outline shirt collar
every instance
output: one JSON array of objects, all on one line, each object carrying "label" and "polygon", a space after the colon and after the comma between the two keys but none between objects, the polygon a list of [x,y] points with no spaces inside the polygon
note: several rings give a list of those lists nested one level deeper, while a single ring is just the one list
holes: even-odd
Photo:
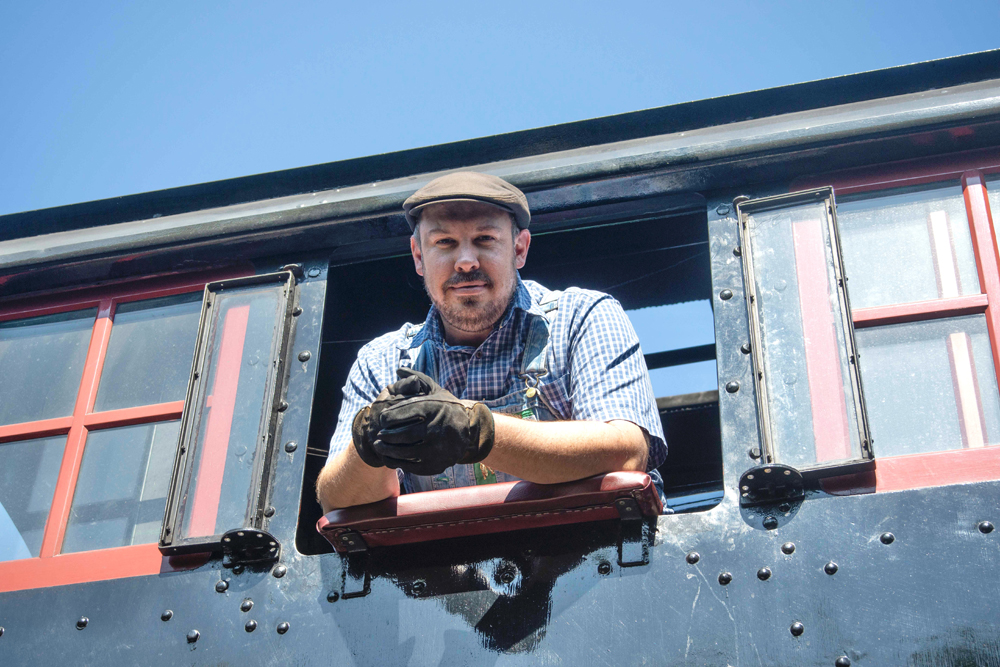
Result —
[{"label": "shirt collar", "polygon": [[[449,347],[444,339],[443,328],[436,306],[432,305],[423,324],[409,327],[399,345],[400,349],[413,349],[418,347],[428,340],[440,345]],[[528,314],[543,317],[545,313],[536,302],[520,277],[516,272],[516,286],[511,306],[506,311],[497,328],[502,328],[510,323],[518,310]]]}]

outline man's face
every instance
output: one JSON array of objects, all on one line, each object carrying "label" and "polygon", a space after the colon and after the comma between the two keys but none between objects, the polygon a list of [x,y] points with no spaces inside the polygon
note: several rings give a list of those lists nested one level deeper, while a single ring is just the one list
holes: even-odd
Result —
[{"label": "man's face", "polygon": [[422,212],[417,232],[420,236],[420,242],[411,237],[411,249],[417,273],[423,277],[426,291],[439,311],[445,327],[446,341],[455,344],[478,345],[486,338],[507,307],[516,287],[516,270],[524,266],[530,241],[530,232],[522,230],[513,238],[511,217],[507,212],[488,204],[456,202],[429,205]]}]

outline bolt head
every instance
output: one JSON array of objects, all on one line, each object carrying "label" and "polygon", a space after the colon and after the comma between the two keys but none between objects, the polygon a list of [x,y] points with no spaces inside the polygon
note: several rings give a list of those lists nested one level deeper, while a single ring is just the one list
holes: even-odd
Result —
[{"label": "bolt head", "polygon": [[836,659],[835,663],[835,667],[851,667],[851,660],[846,656],[841,656]]},{"label": "bolt head", "polygon": [[729,584],[732,580],[732,575],[728,572],[724,572],[719,574],[718,580],[720,584],[724,586]]},{"label": "bolt head", "polygon": [[740,384],[736,381],[729,381],[725,386],[727,393],[734,393],[738,392],[740,388]]},{"label": "bolt head", "polygon": [[254,631],[257,627],[257,622],[251,619],[246,622],[245,627],[245,631],[249,633]]},{"label": "bolt head", "polygon": [[692,551],[686,555],[686,563],[693,565],[700,561],[700,555],[698,552]]},{"label": "bolt head", "polygon": [[215,587],[216,592],[221,593],[225,592],[228,589],[229,585],[228,581],[224,580],[219,580],[221,581],[216,582]]},{"label": "bolt head", "polygon": [[172,619],[173,614],[172,610],[168,609],[162,612],[160,617],[162,621],[166,622]]},{"label": "bolt head", "polygon": [[606,575],[610,574],[612,568],[610,563],[606,561],[601,561],[598,565],[598,573],[602,575]]},{"label": "bolt head", "polygon": [[282,578],[287,572],[286,566],[282,565],[277,565],[272,571],[272,575],[276,578]]},{"label": "bolt head", "polygon": [[763,519],[762,524],[765,529],[770,530],[775,530],[778,526],[778,521],[776,517],[772,516],[768,516]]},{"label": "bolt head", "polygon": [[326,598],[329,603],[333,603],[339,600],[340,594],[336,591],[332,591],[328,593]]},{"label": "bolt head", "polygon": [[751,350],[751,347],[749,343],[743,343],[740,348],[740,351],[744,354],[750,354]]},{"label": "bolt head", "polygon": [[733,250],[733,254],[738,257],[742,255],[742,251],[740,246],[736,246]]},{"label": "bolt head", "polygon": [[791,542],[785,542],[781,547],[782,552],[787,555],[791,555],[795,550],[795,544]]},{"label": "bolt head", "polygon": [[200,633],[197,629],[193,629],[187,633],[186,638],[188,643],[194,643],[198,641],[200,637]]},{"label": "bolt head", "polygon": [[723,289],[719,295],[721,300],[728,300],[732,298],[733,294],[732,290],[728,289]]},{"label": "bolt head", "polygon": [[252,600],[248,598],[243,600],[241,604],[240,608],[242,612],[249,612],[252,608],[254,604]]},{"label": "bolt head", "polygon": [[290,441],[285,443],[284,449],[287,453],[291,453],[296,451],[298,445],[296,441]]},{"label": "bolt head", "polygon": [[412,589],[414,593],[419,595],[423,593],[426,587],[426,583],[422,580],[416,580],[412,585]]},{"label": "bolt head", "polygon": [[883,544],[888,545],[893,543],[896,537],[890,532],[886,532],[881,534],[879,539]]},{"label": "bolt head", "polygon": [[314,267],[309,269],[308,274],[311,277],[316,277],[320,275],[321,271],[319,268]]},{"label": "bolt head", "polygon": [[758,570],[757,575],[758,579],[762,581],[766,581],[770,578],[772,573],[769,567],[763,567]]},{"label": "bolt head", "polygon": [[298,354],[298,359],[300,362],[304,362],[308,361],[311,357],[311,353],[308,351],[303,351]]},{"label": "bolt head", "polygon": [[290,626],[288,622],[282,622],[278,624],[276,629],[278,634],[282,635],[288,632]]},{"label": "bolt head", "polygon": [[76,627],[78,630],[82,630],[87,627],[89,623],[89,619],[85,616],[79,618],[76,623]]},{"label": "bolt head", "polygon": [[983,521],[978,524],[978,528],[981,533],[986,534],[991,533],[994,529],[994,524],[989,521]]},{"label": "bolt head", "polygon": [[837,563],[833,561],[829,561],[824,567],[824,572],[829,575],[833,575],[840,569]]},{"label": "bolt head", "polygon": [[716,209],[716,213],[720,216],[726,216],[730,211],[730,206],[724,203],[718,205]]},{"label": "bolt head", "polygon": [[761,456],[761,452],[759,448],[753,447],[748,450],[748,455],[751,459],[758,460]]},{"label": "bolt head", "polygon": [[801,636],[804,632],[804,626],[801,622],[795,621],[790,627],[790,631],[792,635],[796,637]]},{"label": "bolt head", "polygon": [[302,314],[303,310],[301,307],[297,306],[293,308],[292,313],[293,316],[298,316]]},{"label": "bolt head", "polygon": [[2,637],[4,632],[4,629],[1,625],[0,627],[0,637]]}]

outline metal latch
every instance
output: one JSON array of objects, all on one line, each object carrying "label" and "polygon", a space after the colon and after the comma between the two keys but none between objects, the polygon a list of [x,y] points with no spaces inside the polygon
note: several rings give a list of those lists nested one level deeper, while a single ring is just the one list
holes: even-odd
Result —
[{"label": "metal latch", "polygon": [[223,563],[224,567],[231,567],[235,565],[242,565],[277,561],[281,553],[281,546],[277,539],[266,531],[252,528],[240,528],[226,532],[223,536],[221,541],[224,558]]},{"label": "metal latch", "polygon": [[652,534],[656,531],[646,524],[652,523],[646,521],[637,502],[634,498],[618,498],[614,504],[621,518],[618,545],[618,564],[622,567],[631,567],[649,564],[649,548]]},{"label": "metal latch", "polygon": [[741,505],[748,506],[798,500],[804,498],[804,481],[801,473],[790,466],[779,464],[771,464],[752,468],[743,473],[739,482]]}]

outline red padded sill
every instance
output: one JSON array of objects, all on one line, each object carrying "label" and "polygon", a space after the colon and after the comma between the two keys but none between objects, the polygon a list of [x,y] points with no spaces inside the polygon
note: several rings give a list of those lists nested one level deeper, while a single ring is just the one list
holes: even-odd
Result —
[{"label": "red padded sill", "polygon": [[661,502],[648,474],[637,472],[614,472],[581,480],[553,485],[513,482],[408,494],[374,503],[331,511],[319,520],[317,528],[340,552],[337,537],[350,530],[359,533],[369,547],[389,546],[442,539],[619,518],[614,502],[621,498],[634,498],[644,516],[658,516],[662,511]]}]

